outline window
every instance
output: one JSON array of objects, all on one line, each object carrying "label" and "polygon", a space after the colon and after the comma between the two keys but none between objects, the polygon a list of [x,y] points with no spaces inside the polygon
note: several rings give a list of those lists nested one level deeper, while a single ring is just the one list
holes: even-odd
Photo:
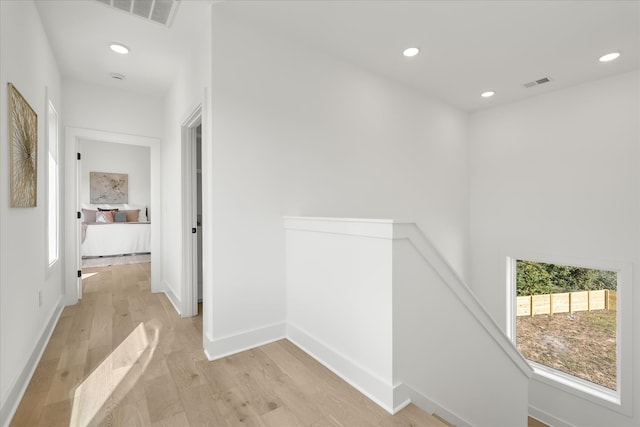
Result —
[{"label": "window", "polygon": [[[624,413],[629,409],[631,385],[623,373],[630,369],[630,353],[626,350],[630,343],[631,312],[627,298],[630,298],[630,266],[599,267],[555,261],[547,262],[525,257],[508,259],[509,279],[509,334],[524,357],[528,359],[534,369],[534,378]],[[623,339],[626,346],[620,345]]]},{"label": "window", "polygon": [[59,178],[58,155],[58,115],[50,99],[47,103],[48,107],[47,112],[47,135],[48,153],[47,172],[48,176],[47,187],[47,242],[48,264],[49,268],[53,266],[59,258]]}]

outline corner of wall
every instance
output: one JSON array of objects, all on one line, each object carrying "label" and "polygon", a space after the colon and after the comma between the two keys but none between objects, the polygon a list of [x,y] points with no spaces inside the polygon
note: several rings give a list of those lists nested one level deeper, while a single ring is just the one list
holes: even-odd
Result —
[{"label": "corner of wall", "polygon": [[158,291],[164,293],[167,297],[171,303],[178,314],[181,315],[181,311],[180,307],[182,306],[181,302],[181,298],[178,297],[174,292],[170,284],[163,280],[163,289]]},{"label": "corner of wall", "polygon": [[285,322],[278,323],[218,338],[211,339],[205,335],[204,343],[205,353],[209,360],[215,360],[237,353],[255,348],[282,339],[286,338],[286,332],[287,328]]},{"label": "corner of wall", "polygon": [[405,384],[397,386],[400,396],[406,399],[408,398],[410,403],[414,404],[421,409],[430,414],[435,414],[449,423],[458,427],[472,427],[472,424],[456,415],[452,412],[440,404],[415,390],[411,387]]},{"label": "corner of wall", "polygon": [[377,375],[351,359],[336,349],[316,338],[309,333],[289,323],[287,327],[287,339],[293,343],[341,378],[377,404],[392,415],[410,403],[409,400],[398,405],[395,404],[395,388]]},{"label": "corner of wall", "polygon": [[567,422],[551,415],[529,404],[529,416],[548,425],[556,427],[575,427],[574,425]]}]

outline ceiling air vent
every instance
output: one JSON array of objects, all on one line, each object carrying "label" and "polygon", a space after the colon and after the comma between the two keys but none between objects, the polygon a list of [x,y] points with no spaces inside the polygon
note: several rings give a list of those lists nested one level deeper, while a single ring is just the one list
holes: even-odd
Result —
[{"label": "ceiling air vent", "polygon": [[180,0],[95,0],[101,3],[127,13],[138,16],[169,27],[171,24],[176,13]]},{"label": "ceiling air vent", "polygon": [[529,88],[543,84],[547,83],[551,81],[550,77],[545,77],[540,79],[526,83],[522,84],[525,88]]}]

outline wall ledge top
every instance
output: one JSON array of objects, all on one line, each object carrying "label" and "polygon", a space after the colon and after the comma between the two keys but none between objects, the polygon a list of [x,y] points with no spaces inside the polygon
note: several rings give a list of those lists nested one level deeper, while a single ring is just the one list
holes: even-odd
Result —
[{"label": "wall ledge top", "polygon": [[330,217],[316,217],[294,216],[285,216],[282,218],[286,221],[290,220],[295,221],[301,220],[306,221],[331,222],[346,222],[369,223],[392,224],[398,224],[415,223],[415,221],[401,220],[395,219],[373,218],[352,218]]}]

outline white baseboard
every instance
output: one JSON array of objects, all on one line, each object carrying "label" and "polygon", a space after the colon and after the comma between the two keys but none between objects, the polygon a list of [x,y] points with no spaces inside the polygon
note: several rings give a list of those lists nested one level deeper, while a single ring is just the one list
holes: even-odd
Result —
[{"label": "white baseboard", "polygon": [[472,427],[472,424],[457,415],[438,403],[405,384],[400,384],[394,389],[396,401],[405,401],[407,399],[421,409],[430,414],[436,414],[443,419],[457,427]]},{"label": "white baseboard", "polygon": [[14,415],[31,379],[47,345],[64,307],[63,295],[59,299],[53,309],[48,321],[43,328],[39,338],[30,356],[27,360],[24,367],[9,390],[5,399],[0,405],[0,426],[8,427]]},{"label": "white baseboard", "polygon": [[162,291],[167,297],[171,303],[178,314],[181,315],[181,302],[180,298],[178,298],[172,290],[167,281],[163,282],[164,288]]},{"label": "white baseboard", "polygon": [[529,416],[552,427],[575,427],[574,425],[553,416],[533,406],[529,405]]},{"label": "white baseboard", "polygon": [[287,338],[315,359],[391,414],[393,414],[395,409],[393,403],[394,391],[394,387],[386,382],[375,374],[367,370],[336,350],[317,339],[305,331],[289,323],[287,325]]},{"label": "white baseboard", "polygon": [[403,383],[401,383],[395,386],[394,385],[393,394],[394,408],[393,413],[394,415],[399,412],[407,406],[412,403],[411,397],[412,395],[412,390],[407,386]]},{"label": "white baseboard", "polygon": [[220,338],[214,338],[213,340],[205,339],[205,353],[209,360],[214,360],[258,347],[278,340],[286,338],[286,322],[279,323],[259,328]]}]

